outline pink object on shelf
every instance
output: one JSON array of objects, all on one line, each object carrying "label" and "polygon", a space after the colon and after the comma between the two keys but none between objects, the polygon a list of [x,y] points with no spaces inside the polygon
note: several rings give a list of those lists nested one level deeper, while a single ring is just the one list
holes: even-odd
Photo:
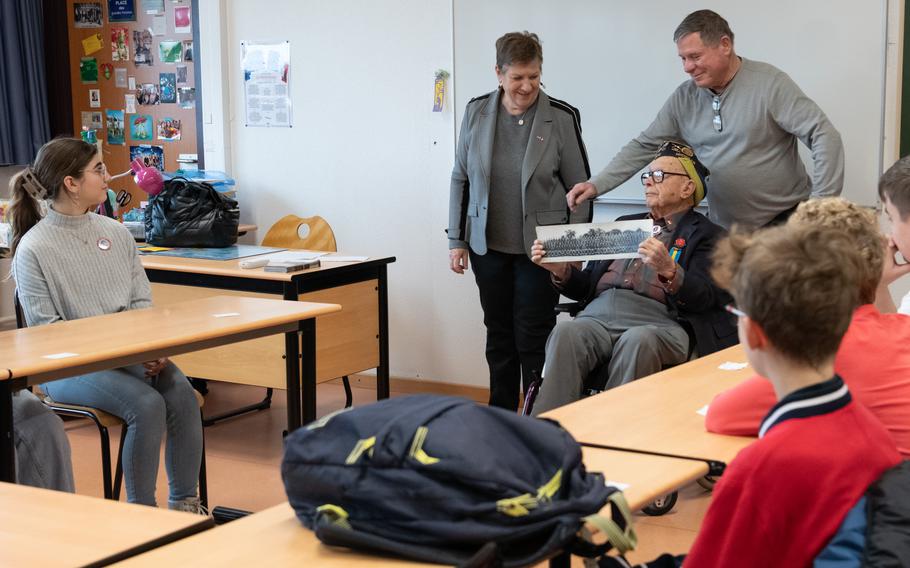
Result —
[{"label": "pink object on shelf", "polygon": [[160,171],[156,168],[152,166],[145,166],[142,160],[138,158],[131,163],[131,168],[134,175],[134,179],[138,187],[147,193],[151,196],[156,195],[162,191],[164,184],[164,180]]}]

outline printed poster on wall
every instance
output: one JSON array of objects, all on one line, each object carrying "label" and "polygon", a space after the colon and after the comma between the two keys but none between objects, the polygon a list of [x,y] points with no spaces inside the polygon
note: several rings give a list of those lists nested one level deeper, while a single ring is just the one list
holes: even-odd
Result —
[{"label": "printed poster on wall", "polygon": [[135,0],[108,0],[108,19],[112,22],[123,22],[134,21],[136,20],[135,11]]},{"label": "printed poster on wall", "polygon": [[245,104],[245,125],[265,127],[292,127],[291,105],[289,89],[289,60],[290,42],[263,42],[241,41],[242,56],[241,61],[243,73]]}]

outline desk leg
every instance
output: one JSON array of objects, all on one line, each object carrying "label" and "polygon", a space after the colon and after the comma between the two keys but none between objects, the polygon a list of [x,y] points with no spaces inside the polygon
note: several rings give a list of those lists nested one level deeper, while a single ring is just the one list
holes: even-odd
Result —
[{"label": "desk leg", "polygon": [[288,433],[292,432],[301,425],[300,408],[300,377],[299,356],[300,354],[298,332],[285,333],[286,382],[287,406]]},{"label": "desk leg", "polygon": [[0,381],[0,481],[16,483],[15,466],[15,449],[13,436],[12,395],[12,390],[8,381]]},{"label": "desk leg", "polygon": [[379,304],[378,308],[379,320],[379,366],[377,369],[377,399],[384,399],[388,398],[390,393],[389,376],[389,339],[388,286],[387,265],[382,265],[379,269],[378,288],[378,300]]},{"label": "desk leg", "polygon": [[300,322],[301,343],[302,354],[301,358],[302,380],[301,385],[303,424],[308,424],[316,419],[316,321],[314,317]]}]

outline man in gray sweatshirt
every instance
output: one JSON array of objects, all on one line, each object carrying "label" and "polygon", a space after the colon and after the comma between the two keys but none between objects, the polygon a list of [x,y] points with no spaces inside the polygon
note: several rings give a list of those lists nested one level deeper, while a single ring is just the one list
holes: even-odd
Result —
[{"label": "man in gray sweatshirt", "polygon": [[[711,10],[700,10],[688,15],[676,29],[674,37],[685,71],[692,77],[674,91],[649,127],[624,147],[603,170],[588,181],[577,184],[567,194],[568,206],[573,209],[580,203],[614,189],[646,165],[664,139],[686,140],[712,173],[709,218],[726,229],[735,223],[754,228],[785,220],[798,203],[811,197],[836,196],[843,190],[844,155],[841,137],[824,113],[784,72],[768,64],[741,58],[734,52],[733,35],[726,20]],[[810,149],[814,167],[811,180],[799,156],[797,138]]]}]

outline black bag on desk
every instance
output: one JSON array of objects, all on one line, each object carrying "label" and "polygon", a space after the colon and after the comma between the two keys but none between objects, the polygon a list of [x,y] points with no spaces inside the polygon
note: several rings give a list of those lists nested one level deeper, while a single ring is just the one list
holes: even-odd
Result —
[{"label": "black bag on desk", "polygon": [[163,190],[157,195],[151,196],[145,214],[146,240],[150,245],[169,247],[227,247],[236,243],[239,221],[239,211],[237,202],[222,195],[209,184],[178,177],[165,182]]},{"label": "black bag on desk", "polygon": [[[622,553],[635,544],[627,507],[620,491],[605,485],[602,474],[585,472],[579,444],[555,422],[536,419],[454,397],[421,395],[384,400],[367,406],[341,411],[299,429],[287,437],[282,474],[289,500],[299,519],[326,544],[394,554],[427,562],[473,566],[528,566],[566,550],[592,558],[610,549],[610,542],[597,546],[576,536],[586,519],[603,529]],[[590,518],[610,501],[614,522],[604,517]]]}]

